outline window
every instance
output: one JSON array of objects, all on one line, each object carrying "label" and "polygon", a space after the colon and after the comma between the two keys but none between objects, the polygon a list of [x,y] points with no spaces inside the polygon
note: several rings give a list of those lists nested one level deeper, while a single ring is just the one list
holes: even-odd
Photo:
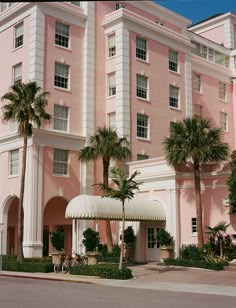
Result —
[{"label": "window", "polygon": [[137,117],[137,137],[144,138],[148,139],[148,116],[142,114],[138,114]]},{"label": "window", "polygon": [[14,48],[17,48],[23,45],[23,22],[22,22],[18,24],[17,24],[14,29]]},{"label": "window", "polygon": [[202,106],[198,104],[194,104],[193,107],[193,115],[195,119],[200,119],[202,116]]},{"label": "window", "polygon": [[61,106],[57,105],[54,105],[54,129],[58,130],[67,131],[68,129],[68,107]]},{"label": "window", "polygon": [[72,4],[78,6],[80,6],[80,1],[71,1]]},{"label": "window", "polygon": [[116,113],[114,112],[110,113],[108,115],[108,126],[111,128],[115,129],[116,127]]},{"label": "window", "polygon": [[54,149],[54,153],[53,168],[53,174],[60,175],[67,175],[68,171],[68,151],[66,150],[58,149]]},{"label": "window", "polygon": [[111,57],[115,56],[116,54],[116,45],[115,34],[108,36],[108,56]]},{"label": "window", "polygon": [[69,26],[59,22],[56,22],[55,33],[55,44],[63,47],[68,48],[69,46]]},{"label": "window", "polygon": [[219,82],[219,99],[224,100],[225,102],[226,98],[226,84],[221,82]]},{"label": "window", "polygon": [[178,53],[174,51],[170,50],[169,53],[169,70],[176,72],[178,72]]},{"label": "window", "polygon": [[14,120],[10,122],[10,131],[13,132],[17,132],[18,130],[18,122],[15,120]]},{"label": "window", "polygon": [[14,150],[10,151],[10,155],[9,168],[9,174],[12,175],[18,175],[19,159],[19,149]]},{"label": "window", "polygon": [[149,159],[149,156],[147,155],[141,154],[137,154],[137,160],[142,160]]},{"label": "window", "polygon": [[55,71],[54,82],[54,86],[62,88],[68,89],[69,75],[69,66],[67,65],[62,64],[58,63],[55,63]]},{"label": "window", "polygon": [[112,73],[107,75],[108,92],[108,96],[112,96],[116,95],[116,78],[115,73]]},{"label": "window", "polygon": [[192,218],[191,223],[192,221],[192,234],[196,234],[197,232],[197,218]]},{"label": "window", "polygon": [[201,76],[200,74],[194,73],[193,76],[193,91],[198,92],[200,93],[201,91]]},{"label": "window", "polygon": [[147,99],[148,83],[148,78],[144,76],[140,75],[137,74],[136,87],[136,96],[140,98]]},{"label": "window", "polygon": [[170,85],[169,90],[170,94],[169,92],[169,105],[170,107],[179,108],[179,88],[174,86]]},{"label": "window", "polygon": [[228,127],[227,122],[227,113],[223,112],[220,112],[220,127],[221,127],[223,131],[227,131],[227,125]]},{"label": "window", "polygon": [[13,68],[13,84],[17,84],[22,82],[22,63],[20,63],[16,65]]},{"label": "window", "polygon": [[143,38],[139,37],[136,37],[136,58],[146,61],[147,61],[147,40]]}]

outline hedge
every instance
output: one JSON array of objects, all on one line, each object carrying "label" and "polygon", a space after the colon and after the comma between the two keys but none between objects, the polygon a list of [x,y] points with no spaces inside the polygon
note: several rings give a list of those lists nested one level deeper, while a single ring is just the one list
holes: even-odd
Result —
[{"label": "hedge", "polygon": [[70,270],[70,274],[75,275],[93,276],[97,276],[101,278],[114,279],[120,279],[122,280],[129,279],[133,278],[132,271],[129,269],[125,267],[120,270],[118,268],[118,264],[99,264],[95,265],[81,265],[73,267]]},{"label": "hedge", "polygon": [[53,265],[52,263],[44,262],[45,263],[39,262],[29,262],[29,261],[21,263],[18,263],[14,261],[4,261],[2,265],[2,269],[5,271],[9,271],[28,272],[42,272],[44,273],[53,272]]},{"label": "hedge", "polygon": [[224,266],[228,265],[227,264],[226,262],[210,263],[205,261],[199,260],[192,260],[174,259],[165,259],[164,262],[167,265],[181,266],[188,267],[202,268],[207,269],[219,271],[220,270],[224,270]]}]

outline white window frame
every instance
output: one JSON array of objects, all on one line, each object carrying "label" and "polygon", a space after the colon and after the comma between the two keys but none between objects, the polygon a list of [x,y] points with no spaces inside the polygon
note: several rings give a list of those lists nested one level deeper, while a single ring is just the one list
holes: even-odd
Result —
[{"label": "white window frame", "polygon": [[114,32],[113,34],[112,34],[107,37],[108,41],[108,58],[110,58],[116,56],[116,36]]},{"label": "white window frame", "polygon": [[68,176],[68,159],[69,155],[68,150],[54,148],[53,157],[53,175],[62,176]]},{"label": "white window frame", "polygon": [[148,77],[138,74],[136,76],[136,97],[140,99],[148,100]]},{"label": "white window frame", "polygon": [[[139,114],[138,112],[137,117],[137,132],[136,134],[137,138],[148,139],[149,139],[149,116],[143,114]],[[142,121],[142,123],[139,122]]]},{"label": "white window frame", "polygon": [[197,218],[196,217],[192,217],[191,220],[191,227],[192,235],[197,235]]},{"label": "white window frame", "polygon": [[148,61],[147,43],[147,39],[137,36],[136,39],[136,59],[138,59],[146,62],[147,61]]},{"label": "white window frame", "polygon": [[16,150],[11,150],[9,153],[9,175],[12,176],[18,176],[19,172],[19,149],[14,149]]},{"label": "white window frame", "polygon": [[61,22],[57,21],[55,23],[55,45],[58,46],[69,49],[68,48],[70,47],[70,26]]},{"label": "white window frame", "polygon": [[202,89],[201,88],[201,75],[197,73],[193,73],[193,91],[196,92],[201,93]]},{"label": "white window frame", "polygon": [[65,64],[56,62],[55,64],[54,81],[54,86],[58,88],[67,90],[69,89],[69,85],[70,79],[69,81],[70,71],[70,66]]},{"label": "white window frame", "polygon": [[173,108],[179,109],[180,107],[179,100],[180,102],[179,95],[180,91],[179,87],[178,87],[171,85],[169,87],[169,105],[172,109]]},{"label": "white window frame", "polygon": [[14,26],[14,48],[16,49],[21,47],[22,45],[23,47],[24,39],[24,25],[23,21]]},{"label": "white window frame", "polygon": [[228,130],[228,117],[227,113],[223,112],[220,112],[220,127],[221,127],[223,131],[227,132]]},{"label": "white window frame", "polygon": [[69,112],[69,108],[64,106],[56,105],[55,103],[54,108],[54,121],[53,126],[55,130],[66,131],[68,131],[68,126]]},{"label": "white window frame", "polygon": [[18,130],[18,122],[16,120],[12,120],[10,123],[10,130],[13,134],[13,132],[17,132]]},{"label": "white window frame", "polygon": [[179,65],[178,56],[178,52],[177,52],[173,50],[169,50],[169,69],[170,71],[178,73],[179,71]]},{"label": "white window frame", "polygon": [[13,67],[13,84],[21,83],[22,81],[22,63],[23,62],[19,63],[14,66]]},{"label": "white window frame", "polygon": [[115,96],[116,94],[116,76],[115,72],[113,72],[107,75],[107,77],[108,95],[107,93],[108,97]]},{"label": "white window frame", "polygon": [[226,84],[222,82],[219,82],[219,99],[225,101],[226,101]]},{"label": "white window frame", "polygon": [[114,112],[112,112],[108,114],[107,117],[108,126],[113,129],[116,129],[116,113]]}]

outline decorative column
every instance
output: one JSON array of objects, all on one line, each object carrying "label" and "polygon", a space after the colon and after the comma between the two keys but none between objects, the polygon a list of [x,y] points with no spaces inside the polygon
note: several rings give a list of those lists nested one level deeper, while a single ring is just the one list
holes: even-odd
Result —
[{"label": "decorative column", "polygon": [[30,145],[27,150],[26,176],[25,179],[24,208],[24,228],[23,249],[25,257],[42,257],[42,249],[43,245],[42,240],[42,212],[43,214],[42,205],[42,169],[43,163],[42,159],[43,153],[43,148],[39,146]]},{"label": "decorative column", "polygon": [[168,191],[168,207],[166,210],[166,229],[171,233],[174,238],[175,242],[175,256],[178,257],[179,255],[179,247],[180,243],[179,236],[180,231],[179,228],[179,209],[178,194],[178,190],[175,188],[169,188]]}]

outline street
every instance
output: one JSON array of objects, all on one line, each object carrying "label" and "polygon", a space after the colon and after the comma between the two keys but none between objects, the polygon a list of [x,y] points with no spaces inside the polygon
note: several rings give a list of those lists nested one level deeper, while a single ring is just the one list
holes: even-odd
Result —
[{"label": "street", "polygon": [[44,280],[16,278],[0,276],[0,308],[26,308],[57,307],[55,308],[66,307],[101,308],[114,308],[118,307],[133,308],[145,307],[150,308],[154,307],[169,308],[174,308],[178,307],[185,308],[199,308],[220,307],[235,308],[235,297],[227,296],[214,295],[165,291],[140,289],[124,287],[119,287],[99,285],[68,282],[63,282]]}]

